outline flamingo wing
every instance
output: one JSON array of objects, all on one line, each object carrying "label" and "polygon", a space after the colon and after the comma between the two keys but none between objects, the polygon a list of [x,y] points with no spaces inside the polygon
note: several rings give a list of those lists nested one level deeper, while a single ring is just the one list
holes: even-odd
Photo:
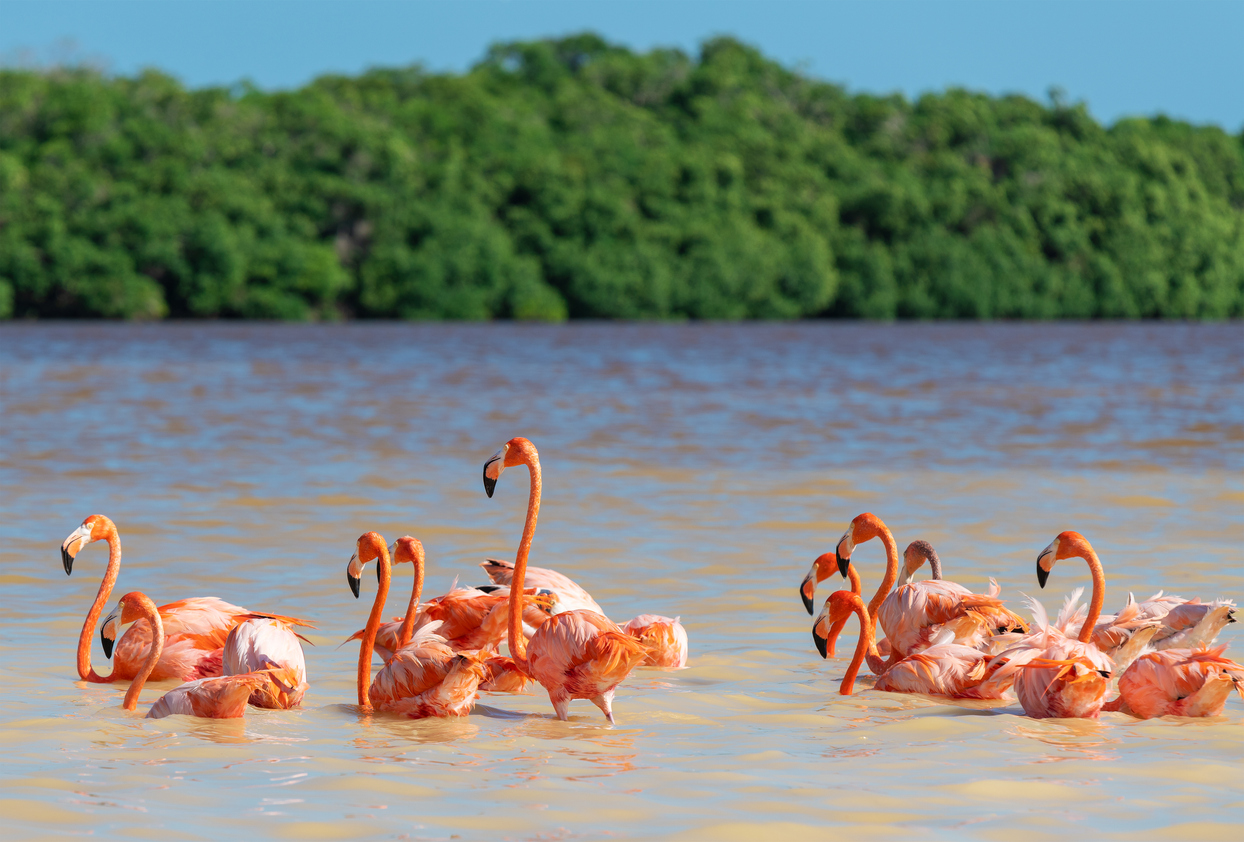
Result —
[{"label": "flamingo wing", "polygon": [[[214,597],[183,599],[158,608],[166,635],[164,651],[148,680],[155,681],[174,679],[187,681],[221,675],[221,651],[230,628],[237,623],[237,615],[248,613],[244,609]],[[115,673],[118,677],[132,679],[137,673],[149,650],[152,638],[150,625],[146,619],[138,619],[118,641],[114,655]]]},{"label": "flamingo wing", "polygon": [[228,635],[222,654],[222,671],[224,675],[244,674],[266,669],[269,681],[251,694],[250,703],[260,707],[278,709],[288,709],[300,703],[308,687],[307,674],[304,653],[298,637],[285,621],[266,617],[247,619],[233,628]]},{"label": "flamingo wing", "polygon": [[[537,567],[526,567],[524,587],[546,588],[555,592],[558,598],[558,610],[588,610],[605,617],[605,613],[586,590],[568,577],[558,571]],[[513,580],[514,563],[508,561],[493,559],[488,559],[480,565],[494,583],[509,586]]]},{"label": "flamingo wing", "polygon": [[877,680],[876,689],[960,698],[1001,698],[1006,686],[997,684],[982,689],[982,684],[991,674],[988,655],[973,648],[955,643],[938,643],[893,665]]},{"label": "flamingo wing", "polygon": [[429,624],[414,635],[408,644],[397,651],[372,682],[369,695],[378,708],[418,718],[430,716],[466,715],[474,704],[479,683],[485,676],[483,663],[488,654],[482,651],[458,654],[437,631],[439,624]]}]

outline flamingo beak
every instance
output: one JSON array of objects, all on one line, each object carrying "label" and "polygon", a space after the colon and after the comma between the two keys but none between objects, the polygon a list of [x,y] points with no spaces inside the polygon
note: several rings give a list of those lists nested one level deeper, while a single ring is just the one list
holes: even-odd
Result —
[{"label": "flamingo beak", "polygon": [[62,544],[61,551],[63,565],[67,575],[71,575],[75,556],[89,541],[92,529],[84,523],[67,537]]},{"label": "flamingo beak", "polygon": [[814,641],[818,652],[823,659],[828,659],[828,642],[827,637],[822,635],[819,626],[815,626],[813,630]]},{"label": "flamingo beak", "polygon": [[1052,554],[1048,548],[1038,556],[1036,563],[1036,573],[1038,582],[1040,587],[1044,589],[1049,576],[1049,569],[1043,565],[1043,560],[1048,556]]},{"label": "flamingo beak", "polygon": [[829,606],[828,600],[821,613],[817,617],[812,628],[814,643],[822,659],[828,659],[828,639],[829,637],[827,629],[829,625],[828,612]]},{"label": "flamingo beak", "polygon": [[799,589],[799,593],[805,608],[810,616],[814,613],[814,600],[816,581],[816,565],[814,564],[812,569],[807,575],[801,584]]},{"label": "flamingo beak", "polygon": [[347,569],[347,579],[349,587],[356,599],[360,597],[360,580],[362,569],[364,565],[358,561],[357,552],[350,557]]},{"label": "flamingo beak", "polygon": [[506,451],[503,449],[498,451],[484,463],[483,470],[483,482],[484,488],[488,497],[492,498],[498,480],[504,468],[504,464],[503,459]]},{"label": "flamingo beak", "polygon": [[102,623],[100,633],[102,649],[106,658],[111,658],[116,637],[116,626],[123,609],[123,603],[119,602]]},{"label": "flamingo beak", "polygon": [[848,568],[850,563],[850,559],[855,545],[850,545],[844,556],[842,549],[843,544],[848,541],[848,536],[844,536],[835,547],[835,554],[837,566],[840,573],[844,579],[848,577]]}]

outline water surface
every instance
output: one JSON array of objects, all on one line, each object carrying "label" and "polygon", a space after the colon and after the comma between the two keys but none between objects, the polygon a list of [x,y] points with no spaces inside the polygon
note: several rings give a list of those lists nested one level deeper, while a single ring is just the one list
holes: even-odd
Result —
[{"label": "water surface", "polygon": [[[1015,704],[955,703],[869,691],[845,698],[835,692],[846,662],[819,660],[796,588],[810,564],[862,510],[880,514],[902,544],[921,536],[937,545],[951,578],[980,590],[995,576],[1014,605],[1024,591],[1053,607],[1089,578],[1080,562],[1062,562],[1043,593],[1034,581],[1034,557],[1063,528],[1084,532],[1102,555],[1108,574],[1107,608],[1160,589],[1207,598],[1244,595],[1244,332],[1239,325],[238,325],[11,324],[0,327],[3,483],[0,729],[4,837],[666,839],[824,838],[827,830],[860,838],[1051,839],[1086,831],[1105,839],[1235,838],[1244,803],[1244,704],[1235,696],[1219,720],[1033,722]],[[528,488],[521,468],[506,473],[490,501],[479,482],[482,462],[512,435],[527,435],[540,449],[546,489],[532,562],[571,574],[620,622],[643,611],[682,616],[692,640],[689,670],[636,672],[618,691],[615,728],[584,701],[560,724],[544,695],[485,697],[473,716],[449,722],[360,715],[354,705],[353,648],[335,646],[364,622],[375,581],[354,601],[341,574],[359,533],[414,534],[426,543],[431,593],[483,578],[475,565],[486,555],[513,556]],[[92,544],[65,578],[57,547],[88,513],[115,519],[125,551],[117,595],[139,588],[160,602],[205,595],[318,621],[308,659],[312,687],[298,712],[250,711],[245,721],[143,720],[119,709],[122,688],[77,682],[72,648],[106,561],[106,547]],[[874,541],[857,552],[866,587],[880,576],[883,552]],[[403,606],[410,570],[399,570],[390,613]],[[144,690],[140,712],[171,684]]]}]

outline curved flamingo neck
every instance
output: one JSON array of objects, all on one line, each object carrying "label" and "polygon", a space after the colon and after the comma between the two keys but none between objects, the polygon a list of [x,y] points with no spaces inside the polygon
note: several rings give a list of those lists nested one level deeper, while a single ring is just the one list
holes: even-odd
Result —
[{"label": "curved flamingo neck", "polygon": [[357,693],[359,706],[365,710],[372,709],[369,693],[371,670],[371,659],[378,630],[381,623],[384,607],[391,581],[391,560],[387,548],[382,542],[378,556],[378,563],[380,567],[380,580],[377,592],[361,643],[357,677]]},{"label": "curved flamingo neck", "polygon": [[1103,568],[1095,552],[1089,546],[1084,555],[1092,576],[1093,588],[1091,601],[1088,614],[1081,629],[1079,640],[1084,643],[1088,643],[1091,639],[1096,624],[1100,616],[1104,601],[1104,593],[1105,581]]},{"label": "curved flamingo neck", "polygon": [[88,612],[81,632],[77,650],[77,669],[81,679],[96,683],[110,683],[115,675],[115,663],[108,676],[102,676],[95,672],[91,664],[91,648],[96,626],[105,604],[112,591],[119,574],[121,558],[121,549],[119,537],[115,529],[109,531],[106,538],[109,549],[108,563],[95,600]]},{"label": "curved flamingo neck", "polygon": [[860,599],[855,599],[853,609],[860,619],[861,628],[854,655],[841,684],[840,695],[851,695],[856,677],[863,662],[867,659],[870,669],[879,676],[884,670],[884,663],[877,652],[875,642],[871,617]]},{"label": "curved flamingo neck", "polygon": [[870,624],[870,633],[875,634],[875,630],[878,612],[881,605],[898,579],[899,557],[896,544],[893,536],[889,529],[884,524],[880,524],[878,534],[885,548],[887,562],[885,574],[881,584],[868,605],[867,614]]},{"label": "curved flamingo neck", "polygon": [[415,568],[411,599],[405,616],[399,629],[398,644],[399,649],[407,645],[411,640],[416,613],[418,609],[424,583],[425,567],[425,557],[421,544],[415,547],[412,560]]},{"label": "curved flamingo neck", "polygon": [[149,598],[141,593],[127,598],[136,600],[144,618],[148,621],[152,629],[152,642],[146,660],[133,680],[123,700],[123,709],[134,712],[140,694],[145,682],[157,665],[165,644],[165,631],[157,607]]},{"label": "curved flamingo neck", "polygon": [[530,674],[526,657],[526,643],[522,629],[522,601],[526,567],[539,512],[542,485],[541,470],[538,455],[533,447],[529,445],[519,450],[521,461],[528,466],[530,475],[530,486],[528,506],[524,528],[516,556],[511,585],[508,634],[511,656],[523,673]]}]

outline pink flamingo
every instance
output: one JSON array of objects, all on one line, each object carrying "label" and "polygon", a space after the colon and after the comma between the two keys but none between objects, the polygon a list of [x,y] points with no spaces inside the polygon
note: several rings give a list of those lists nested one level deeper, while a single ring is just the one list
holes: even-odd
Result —
[{"label": "pink flamingo", "polygon": [[264,686],[253,691],[249,699],[249,703],[257,707],[272,709],[290,709],[300,704],[309,686],[303,649],[298,640],[306,640],[294,631],[292,626],[315,627],[303,620],[276,615],[251,614],[238,616],[244,620],[230,630],[223,649],[222,673],[226,676],[261,672],[269,679]]},{"label": "pink flamingo", "polygon": [[[836,548],[839,569],[845,577],[847,564],[856,546],[875,537],[880,537],[886,550],[887,566],[883,582],[868,607],[874,630],[879,619],[891,647],[890,661],[894,662],[921,650],[944,631],[951,631],[956,642],[975,647],[984,641],[995,629],[1001,631],[1014,627],[1025,628],[1023,621],[1004,607],[995,590],[987,595],[973,594],[962,586],[939,578],[920,582],[911,581],[916,570],[928,559],[931,565],[937,554],[926,541],[913,542],[904,553],[906,567],[904,583],[891,594],[890,589],[898,579],[898,553],[892,534],[881,520],[869,512],[854,518]],[[940,560],[933,571],[940,575]]]},{"label": "pink flamingo", "polygon": [[843,679],[840,689],[840,695],[851,695],[860,666],[866,660],[878,677],[874,689],[960,698],[1001,699],[1010,682],[992,680],[1000,667],[990,665],[990,657],[979,650],[953,642],[953,634],[947,629],[925,649],[895,663],[887,664],[877,651],[873,636],[873,627],[860,594],[848,591],[839,591],[830,595],[813,633],[819,633],[826,625],[836,625],[839,629],[854,612],[859,618],[861,629],[854,656]]},{"label": "pink flamingo", "polygon": [[[158,608],[166,638],[160,659],[148,677],[154,681],[176,678],[185,681],[220,675],[222,668],[222,649],[229,631],[248,610],[213,597],[180,600]],[[134,678],[143,666],[145,654],[150,650],[152,638],[151,625],[141,617],[121,639],[117,645],[112,671],[106,676],[98,675],[91,666],[91,641],[97,621],[118,577],[121,557],[120,539],[114,523],[104,515],[91,515],[64,540],[61,551],[65,572],[71,574],[76,556],[87,544],[102,540],[108,542],[109,560],[100,588],[83,625],[77,649],[77,667],[80,678],[89,682],[106,683]]]},{"label": "pink flamingo", "polygon": [[[399,631],[397,649],[372,681],[370,676],[372,651],[391,581],[391,562],[387,545],[377,532],[367,532],[359,538],[347,569],[347,578],[352,592],[358,597],[362,569],[369,562],[378,558],[379,588],[361,641],[357,680],[358,704],[364,710],[380,709],[416,718],[467,715],[474,705],[479,684],[485,675],[483,663],[488,652],[457,653],[437,631],[442,623],[433,620],[414,632],[415,610],[408,611]],[[423,578],[422,552],[415,555],[416,582],[421,586]],[[416,591],[411,602],[417,606],[419,595]]]},{"label": "pink flamingo", "polygon": [[[268,683],[268,675],[262,671],[247,674],[196,679],[170,690],[152,705],[145,717],[155,719],[177,714],[209,718],[235,718],[243,716],[249,696]],[[112,612],[105,618],[101,631],[101,640],[106,656],[111,655],[118,625],[145,620],[152,630],[146,658],[140,666],[123,700],[123,709],[134,712],[140,692],[146,681],[157,667],[166,638],[160,613],[152,601],[140,592],[131,592],[121,598]]]},{"label": "pink flamingo", "polygon": [[1076,557],[1086,560],[1092,577],[1093,589],[1087,617],[1082,624],[1078,638],[1068,636],[1066,630],[1074,620],[1075,598],[1069,600],[1057,623],[1050,624],[1041,605],[1031,600],[1036,628],[1019,643],[995,657],[994,662],[1002,666],[998,675],[1014,675],[1015,691],[1027,715],[1034,718],[1096,718],[1103,706],[1114,664],[1111,658],[1090,642],[1104,599],[1104,572],[1098,557],[1088,541],[1078,533],[1065,530],[1037,557],[1037,578],[1041,587],[1045,586],[1049,573],[1058,560]]},{"label": "pink flamingo", "polygon": [[[641,614],[621,626],[623,631],[641,641],[649,652],[639,666],[649,666],[664,669],[680,669],[686,666],[688,644],[686,631],[679,619],[649,614]],[[606,617],[604,612],[586,590],[561,572],[545,568],[527,567],[524,583],[555,594],[558,613],[569,610],[589,610]],[[508,586],[513,579],[514,563],[502,560],[488,559],[480,565],[495,584]]]},{"label": "pink flamingo", "polygon": [[[1144,719],[1169,715],[1192,717],[1219,716],[1233,687],[1244,697],[1244,666],[1225,657],[1226,644],[1212,649],[1202,646],[1192,649],[1167,649],[1143,654],[1121,674],[1118,684],[1120,696],[1101,707],[1107,711],[1120,711]],[[1221,605],[1212,610],[1226,614],[1231,606]]]},{"label": "pink flamingo", "polygon": [[527,647],[519,627],[521,619],[518,601],[521,596],[530,548],[539,510],[541,487],[541,474],[537,449],[525,438],[515,437],[484,463],[483,480],[486,493],[491,497],[504,468],[525,464],[529,469],[531,482],[526,518],[512,576],[509,643],[516,665],[545,687],[559,719],[567,720],[569,702],[573,699],[587,699],[601,709],[610,723],[614,722],[611,705],[616,688],[645,657],[644,647],[600,613],[582,609],[556,614],[535,630]]}]

